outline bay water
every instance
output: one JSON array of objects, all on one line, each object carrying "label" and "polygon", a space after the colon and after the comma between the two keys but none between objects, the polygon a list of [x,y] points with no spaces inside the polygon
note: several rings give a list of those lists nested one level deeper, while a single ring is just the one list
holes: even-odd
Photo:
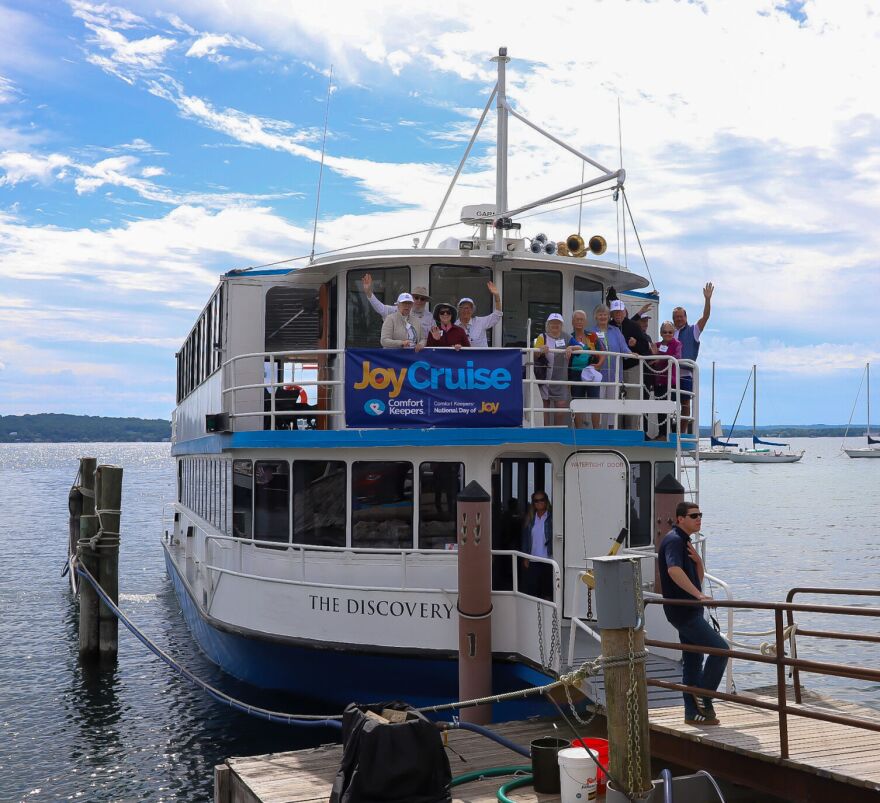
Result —
[{"label": "bay water", "polygon": [[[175,475],[169,444],[0,444],[0,493],[3,499],[0,543],[0,801],[211,801],[214,765],[227,757],[288,750],[332,740],[332,731],[302,731],[257,720],[218,705],[169,669],[120,626],[119,659],[110,671],[81,668],[77,655],[76,604],[61,573],[65,563],[67,534],[67,493],[82,455],[125,468],[119,605],[154,641],[199,676],[238,698],[273,709],[298,713],[322,713],[310,701],[262,693],[223,674],[201,654],[189,635],[165,570],[161,546],[163,505],[174,497]],[[708,536],[708,569],[729,584],[735,599],[781,600],[793,586],[880,588],[880,461],[853,460],[840,453],[840,439],[792,439],[792,447],[807,449],[802,463],[787,465],[701,464],[703,530]],[[800,657],[877,667],[880,663],[878,645],[804,638],[798,643]],[[805,676],[807,687],[880,709],[880,686],[846,679]],[[811,629],[878,632],[879,620],[853,617],[843,620],[802,613],[797,619]],[[738,662],[735,677],[739,690],[775,682],[774,671]],[[758,633],[772,628],[772,615],[749,611],[735,616],[736,629]],[[816,603],[878,605],[880,600],[809,595],[797,599]],[[742,636],[743,643],[757,645],[773,636]]]}]

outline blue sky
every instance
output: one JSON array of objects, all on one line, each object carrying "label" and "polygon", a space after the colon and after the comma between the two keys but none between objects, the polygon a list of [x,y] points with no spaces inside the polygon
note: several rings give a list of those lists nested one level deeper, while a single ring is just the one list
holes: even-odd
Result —
[{"label": "blue sky", "polygon": [[[718,410],[730,422],[752,362],[760,364],[760,416],[765,423],[846,422],[865,361],[880,362],[876,313],[880,305],[880,95],[878,91],[880,18],[869,2],[590,2],[506,3],[504,14],[486,13],[470,2],[327,2],[317,5],[278,0],[99,3],[0,0],[0,414],[51,412],[168,417],[174,403],[174,353],[223,270],[309,253],[328,67],[335,73],[317,250],[427,227],[494,81],[490,57],[500,44],[510,48],[509,94],[523,114],[609,165],[618,162],[618,99],[628,194],[666,317],[678,303],[698,318],[703,284],[711,279],[718,289],[700,363],[718,362]],[[511,123],[511,202],[527,201],[575,182],[581,169],[571,156]],[[464,205],[493,199],[492,119],[443,220]],[[610,258],[617,259],[616,215],[611,201],[586,207],[584,229],[606,234]],[[577,213],[569,208],[523,224],[561,238],[572,229]],[[629,231],[628,262],[640,270]]]}]

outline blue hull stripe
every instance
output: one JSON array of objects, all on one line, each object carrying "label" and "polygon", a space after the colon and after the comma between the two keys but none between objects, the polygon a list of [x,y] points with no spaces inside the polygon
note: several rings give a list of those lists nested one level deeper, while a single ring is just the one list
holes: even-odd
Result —
[{"label": "blue hull stripe", "polygon": [[[350,702],[372,702],[403,699],[418,707],[458,700],[458,664],[456,660],[408,655],[382,655],[327,649],[317,649],[247,636],[217,628],[205,619],[194,602],[169,552],[165,549],[166,567],[179,600],[184,618],[200,647],[209,659],[229,674],[259,688],[287,692],[323,703],[328,707],[327,713],[338,713]],[[522,664],[495,661],[493,668],[494,693],[500,693],[548,683],[551,678]],[[524,701],[498,704],[492,707],[495,720],[500,721],[550,713],[552,707],[539,696]],[[452,717],[449,711],[443,718]]]},{"label": "blue hull stripe", "polygon": [[173,444],[172,455],[195,454],[218,454],[226,450],[266,448],[302,449],[307,448],[357,448],[380,447],[502,445],[509,444],[558,444],[589,448],[610,448],[643,447],[666,449],[675,449],[675,436],[668,441],[645,441],[643,432],[636,430],[577,430],[570,428],[511,428],[439,428],[418,430],[404,429],[314,431],[310,430],[289,430],[244,432],[229,434],[215,434]]}]

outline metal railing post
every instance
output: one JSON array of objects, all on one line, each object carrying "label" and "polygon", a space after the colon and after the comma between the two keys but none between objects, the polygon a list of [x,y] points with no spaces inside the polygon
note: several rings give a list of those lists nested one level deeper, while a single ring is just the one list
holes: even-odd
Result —
[{"label": "metal railing post", "polygon": [[784,655],[784,641],[783,612],[779,607],[774,610],[775,628],[776,659],[777,681],[777,700],[779,708],[780,758],[788,758],[789,754],[787,722],[787,700],[785,680],[785,669],[781,659]]}]

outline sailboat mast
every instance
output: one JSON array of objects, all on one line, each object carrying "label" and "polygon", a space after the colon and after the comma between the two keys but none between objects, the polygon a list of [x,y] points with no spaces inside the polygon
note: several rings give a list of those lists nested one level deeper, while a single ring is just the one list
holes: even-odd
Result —
[{"label": "sailboat mast", "polygon": [[716,413],[715,408],[715,360],[712,363],[712,375],[711,398],[711,411],[710,434],[710,438],[714,437],[715,417]]},{"label": "sailboat mast", "polygon": [[871,392],[870,377],[870,361],[866,365],[866,372],[867,374],[866,379],[867,385],[866,389],[867,407],[866,434],[868,438],[868,442],[870,445],[871,429],[870,393]]},{"label": "sailboat mast", "polygon": [[756,410],[757,388],[757,368],[754,364],[752,369],[753,379],[753,447],[755,446],[756,432]]}]

